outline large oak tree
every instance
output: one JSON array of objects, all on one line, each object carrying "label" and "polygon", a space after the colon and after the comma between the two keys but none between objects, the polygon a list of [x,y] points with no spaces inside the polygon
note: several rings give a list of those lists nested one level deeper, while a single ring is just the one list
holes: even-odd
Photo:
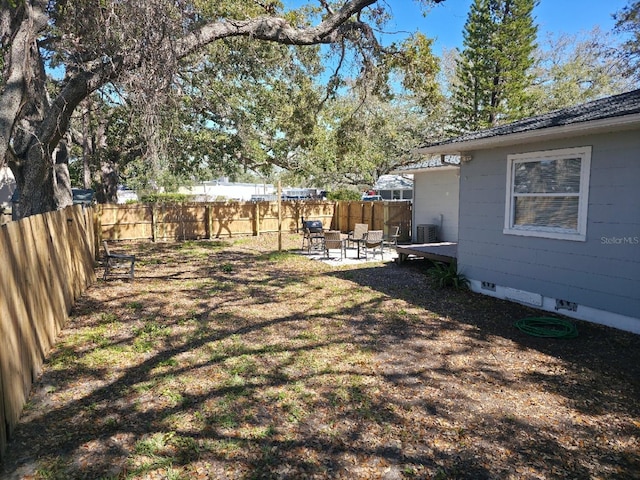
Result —
[{"label": "large oak tree", "polygon": [[[233,37],[242,37],[291,45],[334,44],[347,40],[366,49],[375,49],[377,45],[372,28],[361,20],[362,11],[376,4],[377,0],[345,0],[338,2],[319,0],[314,13],[321,19],[314,24],[305,16],[283,11],[279,1],[259,2],[254,0],[206,2],[195,0],[148,0],[137,2],[94,0],[57,1],[37,0],[1,0],[0,35],[2,77],[0,85],[0,165],[8,165],[14,173],[20,194],[17,215],[21,217],[61,208],[71,203],[67,148],[64,140],[74,111],[91,93],[109,84],[123,85],[130,91],[139,90],[150,97],[166,88],[184,59],[216,41]],[[55,89],[50,89],[46,77],[46,67],[59,68],[64,76]]]}]

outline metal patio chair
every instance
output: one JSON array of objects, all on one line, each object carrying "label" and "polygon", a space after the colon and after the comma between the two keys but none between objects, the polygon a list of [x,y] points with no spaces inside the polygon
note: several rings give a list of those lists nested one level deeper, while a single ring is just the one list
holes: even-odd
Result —
[{"label": "metal patio chair", "polygon": [[381,259],[383,256],[383,230],[371,230],[366,233],[363,240],[363,247],[366,260],[370,251],[374,259],[376,253],[380,253]]},{"label": "metal patio chair", "polygon": [[346,238],[343,238],[341,231],[325,231],[324,234],[324,249],[326,257],[329,258],[330,254],[329,253],[330,250],[340,250],[340,261],[346,256]]},{"label": "metal patio chair", "polygon": [[355,242],[357,247],[357,243],[363,240],[364,236],[368,230],[368,224],[356,223],[353,231],[349,232],[347,239],[347,241],[352,248]]},{"label": "metal patio chair", "polygon": [[391,226],[389,234],[387,238],[386,236],[383,243],[384,247],[395,248],[397,245],[398,238],[400,237],[400,227],[398,226]]}]

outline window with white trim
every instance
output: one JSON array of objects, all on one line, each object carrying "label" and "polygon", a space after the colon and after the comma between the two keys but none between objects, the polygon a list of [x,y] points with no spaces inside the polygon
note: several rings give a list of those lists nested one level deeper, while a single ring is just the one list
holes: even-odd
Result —
[{"label": "window with white trim", "polygon": [[566,149],[508,155],[507,190],[504,233],[511,234],[582,241],[586,241],[586,233],[591,147],[581,147]]}]

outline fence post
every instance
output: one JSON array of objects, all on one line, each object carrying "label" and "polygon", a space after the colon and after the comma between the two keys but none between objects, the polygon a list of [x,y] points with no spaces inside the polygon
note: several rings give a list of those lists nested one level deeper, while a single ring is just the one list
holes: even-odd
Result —
[{"label": "fence post", "polygon": [[209,203],[207,203],[205,211],[205,222],[206,222],[205,226],[206,238],[211,241],[212,235],[211,237],[212,229],[212,205]]},{"label": "fence post", "polygon": [[147,204],[150,209],[151,219],[151,239],[155,244],[157,235],[156,230],[155,208],[154,202],[149,204]]},{"label": "fence post", "polygon": [[384,237],[388,237],[390,230],[389,222],[390,214],[389,216],[390,202],[383,202],[383,227]]},{"label": "fence post", "polygon": [[259,201],[255,201],[254,204],[253,212],[254,220],[254,236],[260,236],[260,222]]},{"label": "fence post", "polygon": [[282,251],[282,214],[281,210],[282,204],[282,191],[281,180],[278,180],[277,187],[277,206],[278,228],[278,251]]},{"label": "fence post", "polygon": [[103,208],[102,204],[98,204],[93,210],[93,218],[94,240],[94,258],[97,262],[100,257],[100,247],[102,240],[102,218]]}]

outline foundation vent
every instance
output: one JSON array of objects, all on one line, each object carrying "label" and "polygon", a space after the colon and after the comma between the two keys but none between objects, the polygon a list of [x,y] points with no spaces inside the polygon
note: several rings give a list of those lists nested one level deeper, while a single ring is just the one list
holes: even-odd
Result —
[{"label": "foundation vent", "polygon": [[577,311],[577,307],[578,307],[577,303],[568,301],[566,300],[556,299],[556,304],[555,309],[558,310],[564,309],[565,310],[573,311],[573,312]]},{"label": "foundation vent", "polygon": [[493,291],[495,292],[496,291],[496,287],[495,283],[488,282],[484,281],[482,281],[481,284],[481,288],[484,290]]}]

